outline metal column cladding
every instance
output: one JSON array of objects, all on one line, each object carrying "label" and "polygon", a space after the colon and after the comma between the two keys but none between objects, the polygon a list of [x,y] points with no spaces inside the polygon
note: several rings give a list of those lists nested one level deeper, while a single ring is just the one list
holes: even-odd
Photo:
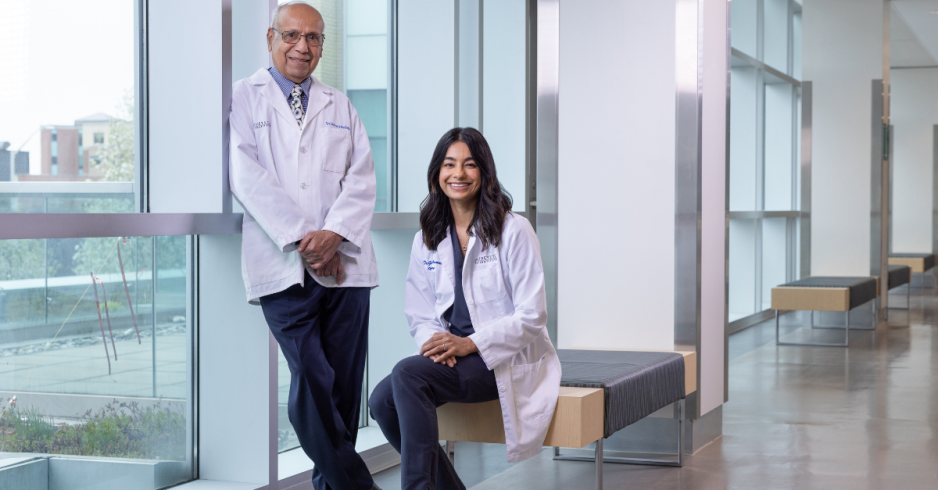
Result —
[{"label": "metal column cladding", "polygon": [[802,99],[801,124],[801,159],[800,234],[800,278],[805,278],[811,276],[811,180],[812,158],[812,105],[813,101],[812,88],[812,81],[801,81]]},{"label": "metal column cladding", "polygon": [[886,148],[886,132],[889,128],[885,123],[886,119],[884,99],[885,87],[883,80],[873,80],[871,94],[871,184],[870,275],[880,277],[880,299],[882,306],[881,311],[888,307],[888,240],[889,228],[888,213],[889,163]]},{"label": "metal column cladding", "polygon": [[938,253],[938,124],[933,127],[933,211],[933,215],[932,219],[933,223],[933,246],[932,253]]},{"label": "metal column cladding", "polygon": [[536,228],[543,260],[548,311],[548,331],[552,342],[557,343],[558,231],[558,141],[559,62],[559,0],[537,0],[537,54],[536,149],[537,168],[536,173],[537,203],[536,208]]},{"label": "metal column cladding", "polygon": [[[676,4],[677,37],[676,42],[676,90],[675,195],[674,341],[676,345],[693,346],[699,352],[701,312],[701,181],[700,176],[702,163],[701,152],[702,81],[700,74],[702,50],[698,49],[702,34],[700,9],[703,0],[678,0]],[[688,416],[693,419],[699,417],[699,405],[694,398],[690,401]]]}]

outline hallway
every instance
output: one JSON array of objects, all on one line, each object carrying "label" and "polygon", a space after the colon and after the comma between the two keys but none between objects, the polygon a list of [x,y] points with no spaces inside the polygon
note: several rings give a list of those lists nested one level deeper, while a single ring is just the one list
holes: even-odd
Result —
[{"label": "hallway", "polygon": [[[724,406],[723,436],[688,458],[684,469],[605,464],[605,489],[938,489],[938,392],[934,388],[938,379],[938,300],[935,289],[912,288],[912,311],[891,309],[889,324],[881,323],[875,331],[852,331],[849,348],[774,346],[774,319],[745,330],[730,337],[729,402]],[[552,451],[513,466],[505,463],[503,446],[460,443],[457,447],[457,468],[469,487],[477,490],[514,489],[593,489],[594,467],[589,463],[551,461]],[[783,315],[782,335],[800,336],[798,321],[808,322],[808,313]],[[379,474],[375,480],[386,490],[400,488],[397,467]],[[843,330],[814,329],[818,340],[842,338]],[[851,318],[854,326],[869,322],[869,309],[859,308]],[[842,315],[820,315],[815,319],[825,325],[843,321]],[[905,305],[905,289],[899,287],[891,296],[894,304]]]}]

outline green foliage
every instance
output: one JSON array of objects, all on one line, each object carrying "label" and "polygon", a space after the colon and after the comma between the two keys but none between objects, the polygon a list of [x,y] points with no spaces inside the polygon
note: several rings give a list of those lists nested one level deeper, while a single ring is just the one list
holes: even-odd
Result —
[{"label": "green foliage", "polygon": [[[39,239],[33,240],[0,240],[0,280],[11,280],[37,278],[45,278],[45,262],[44,257],[45,249],[43,241]],[[53,274],[58,264],[49,264]]]},{"label": "green foliage", "polygon": [[110,120],[108,141],[99,152],[100,160],[92,166],[103,172],[103,181],[126,182],[134,182],[135,156],[134,111],[135,105],[132,91],[127,91],[118,107],[116,116]]},{"label": "green foliage", "polygon": [[0,419],[0,452],[18,452],[166,460],[186,460],[186,421],[184,415],[169,408],[162,407],[160,403],[142,409],[136,402],[122,403],[115,400],[93,414],[89,410],[78,424],[56,423],[32,408],[7,410]]}]

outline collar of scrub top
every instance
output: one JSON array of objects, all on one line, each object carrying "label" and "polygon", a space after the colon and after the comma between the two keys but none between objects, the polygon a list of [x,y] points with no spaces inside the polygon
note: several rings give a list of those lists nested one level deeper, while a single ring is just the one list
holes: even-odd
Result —
[{"label": "collar of scrub top", "polygon": [[[268,70],[288,101],[290,100],[292,91],[296,83],[286,78],[274,67],[270,67]],[[299,84],[302,91],[301,99],[304,111],[308,110],[310,88],[312,83],[312,77],[309,77]]]}]

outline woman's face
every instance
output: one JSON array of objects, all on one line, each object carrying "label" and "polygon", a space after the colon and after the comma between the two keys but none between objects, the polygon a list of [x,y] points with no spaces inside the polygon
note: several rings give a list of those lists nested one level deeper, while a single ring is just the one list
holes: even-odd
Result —
[{"label": "woman's face", "polygon": [[475,203],[481,186],[481,177],[479,168],[474,160],[466,143],[458,141],[450,145],[445,156],[440,172],[439,183],[444,193],[453,201],[465,204]]}]

